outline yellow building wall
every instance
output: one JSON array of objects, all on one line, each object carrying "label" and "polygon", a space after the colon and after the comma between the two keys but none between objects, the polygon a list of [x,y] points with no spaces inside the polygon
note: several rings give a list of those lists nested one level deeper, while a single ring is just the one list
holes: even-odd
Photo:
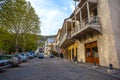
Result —
[{"label": "yellow building wall", "polygon": [[[68,50],[68,58],[71,60],[75,59],[73,58],[75,57],[77,56],[76,52],[77,54],[76,48],[78,48],[78,43],[76,41],[75,43],[67,48]],[[72,55],[72,49],[74,49],[74,57]]]}]

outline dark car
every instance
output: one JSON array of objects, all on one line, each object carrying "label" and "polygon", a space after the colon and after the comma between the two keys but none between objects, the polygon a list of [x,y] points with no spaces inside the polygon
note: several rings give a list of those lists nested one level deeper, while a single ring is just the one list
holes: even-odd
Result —
[{"label": "dark car", "polygon": [[41,52],[38,56],[38,58],[43,59],[44,58],[44,54],[42,53]]},{"label": "dark car", "polygon": [[51,58],[54,58],[54,55],[53,54],[49,54],[50,59]]},{"label": "dark car", "polygon": [[26,54],[29,58],[30,59],[34,58],[34,53],[29,51],[29,52],[26,53]]}]

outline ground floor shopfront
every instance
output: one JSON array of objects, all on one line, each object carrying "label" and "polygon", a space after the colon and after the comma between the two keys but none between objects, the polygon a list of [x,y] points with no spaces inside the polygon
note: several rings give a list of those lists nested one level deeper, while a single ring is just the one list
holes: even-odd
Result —
[{"label": "ground floor shopfront", "polygon": [[72,61],[76,58],[77,60],[78,52],[78,45],[79,44],[75,43],[73,44],[67,48],[67,59],[71,61]]},{"label": "ground floor shopfront", "polygon": [[85,61],[88,63],[94,63],[99,64],[99,57],[98,50],[97,41],[93,42],[85,44]]},{"label": "ground floor shopfront", "polygon": [[[98,52],[97,41],[89,43],[88,43],[84,45],[85,49],[81,51],[84,51],[85,52],[83,56],[84,57],[83,61],[87,63],[94,63],[99,64],[99,56]],[[75,43],[67,48],[64,55],[66,59],[71,60],[69,61],[74,61],[76,58],[77,61],[81,61],[82,63],[82,60],[80,60],[80,57],[82,57],[81,53],[80,55],[79,52],[80,54],[80,49],[77,48],[81,46],[77,44],[79,44],[80,43],[76,42]]]},{"label": "ground floor shopfront", "polygon": [[74,61],[74,59],[77,59],[78,62],[89,63],[94,64],[92,63],[96,63],[98,65],[102,66],[109,67],[109,64],[112,64],[114,68],[120,68],[119,61],[117,54],[115,50],[115,48],[110,47],[111,44],[113,45],[112,43],[110,44],[108,40],[104,40],[104,37],[100,35],[94,35],[91,37],[89,37],[85,39],[77,40],[74,42],[75,43],[67,47],[64,51],[64,56],[67,60],[72,61]]}]

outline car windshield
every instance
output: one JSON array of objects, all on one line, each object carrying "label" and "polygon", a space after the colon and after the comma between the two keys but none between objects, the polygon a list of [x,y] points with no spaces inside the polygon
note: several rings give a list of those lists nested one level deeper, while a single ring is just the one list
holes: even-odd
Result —
[{"label": "car windshield", "polygon": [[26,55],[22,54],[20,55],[24,56]]},{"label": "car windshield", "polygon": [[11,56],[0,56],[0,60],[5,59],[9,59],[13,57]]},{"label": "car windshield", "polygon": [[39,54],[42,55],[44,54]]}]

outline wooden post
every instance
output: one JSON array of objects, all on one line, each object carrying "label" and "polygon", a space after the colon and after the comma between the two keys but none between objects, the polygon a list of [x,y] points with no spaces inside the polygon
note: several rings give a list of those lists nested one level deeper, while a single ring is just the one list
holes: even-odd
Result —
[{"label": "wooden post", "polygon": [[87,10],[88,18],[88,22],[90,22],[90,14],[89,3],[87,1]]},{"label": "wooden post", "polygon": [[82,23],[82,17],[81,8],[80,11],[80,23]]}]

